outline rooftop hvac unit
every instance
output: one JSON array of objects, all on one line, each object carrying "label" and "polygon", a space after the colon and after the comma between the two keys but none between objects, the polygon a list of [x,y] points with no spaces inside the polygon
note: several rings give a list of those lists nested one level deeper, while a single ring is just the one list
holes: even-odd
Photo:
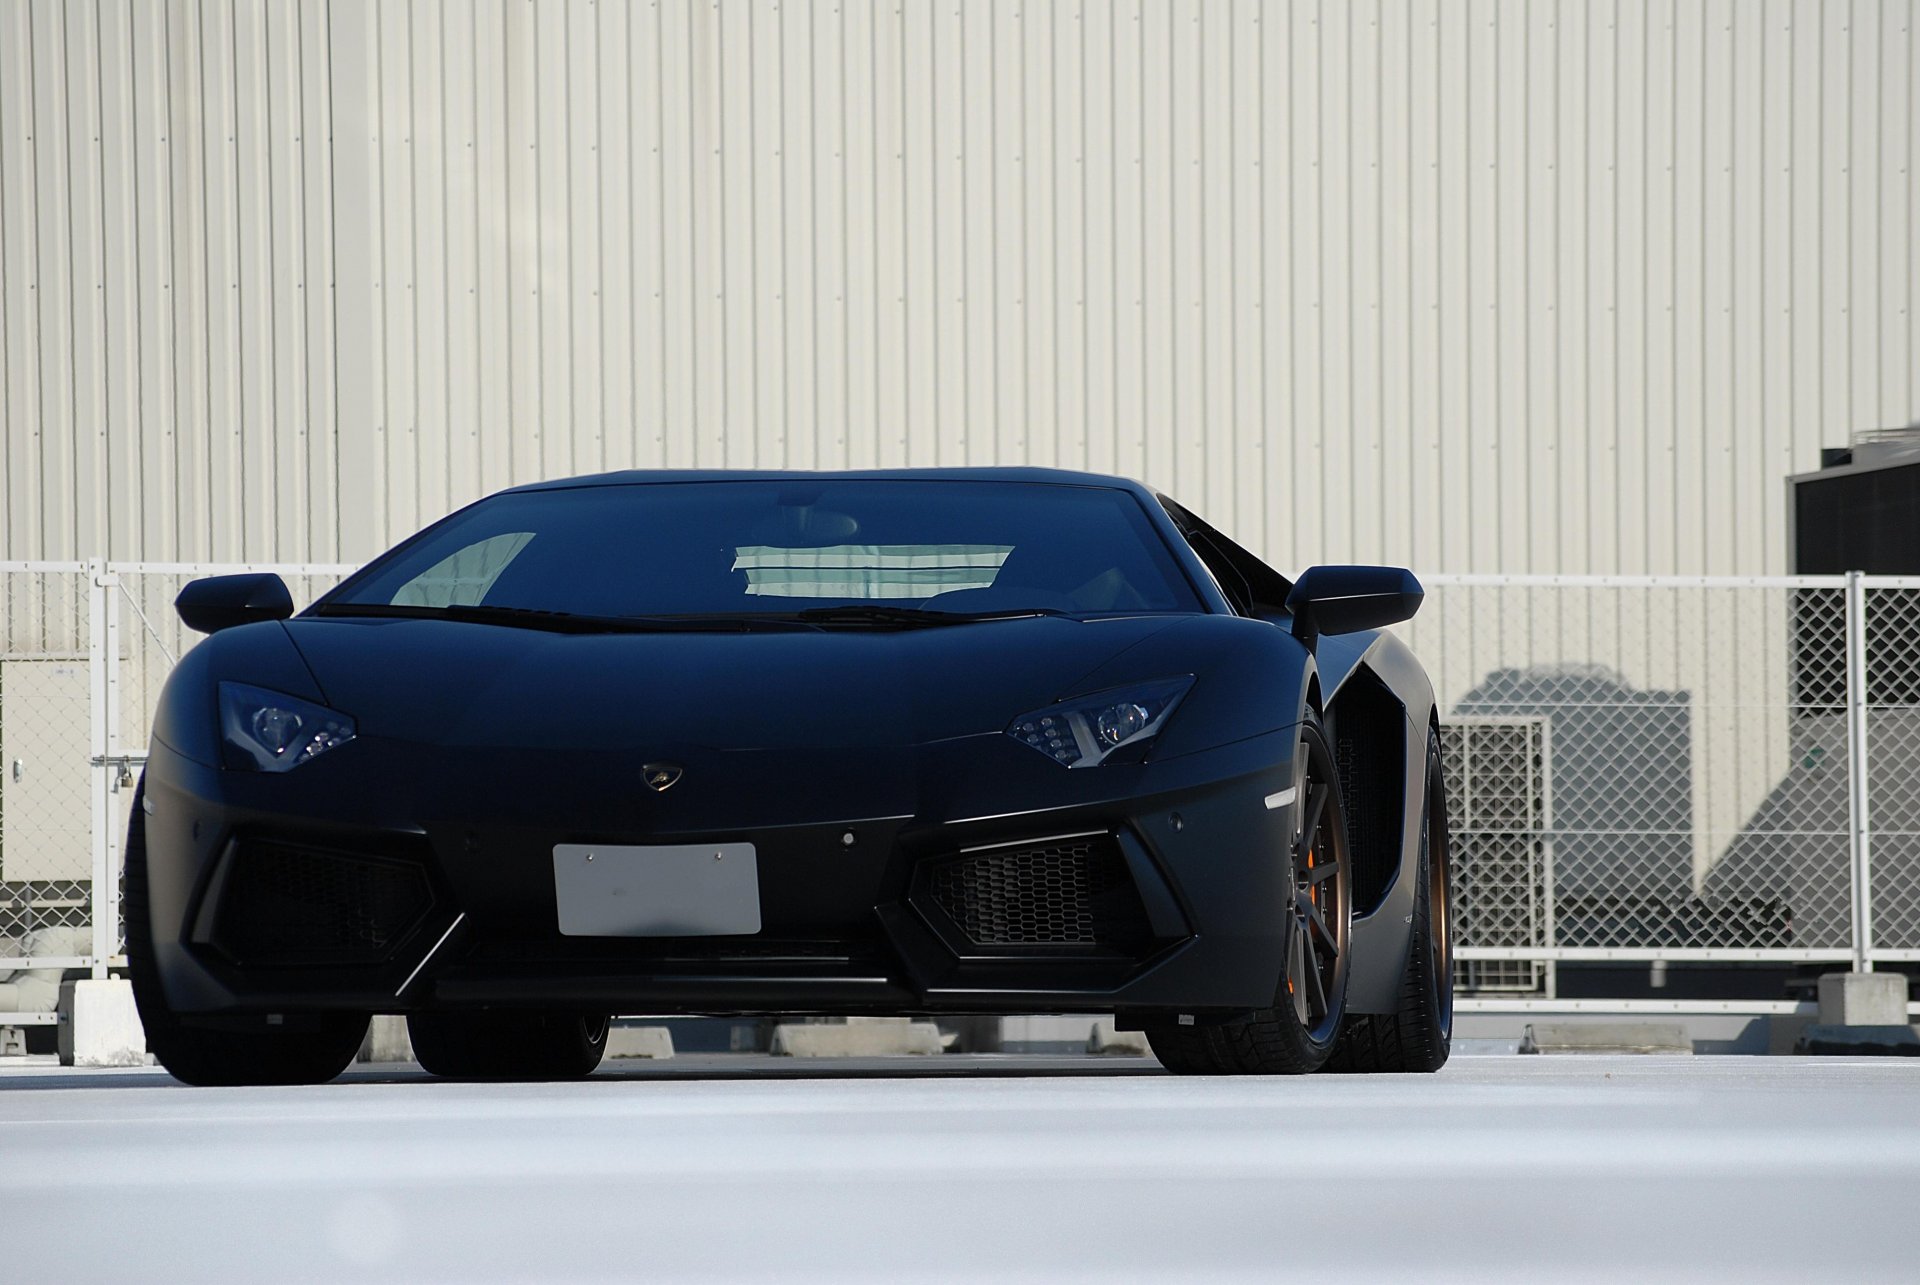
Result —
[{"label": "rooftop hvac unit", "polygon": [[[1461,715],[1444,722],[1441,729],[1442,763],[1447,785],[1452,858],[1452,905],[1455,947],[1545,948],[1553,939],[1553,849],[1551,836],[1551,740],[1549,715]],[[1541,960],[1475,960],[1455,962],[1455,985],[1461,993],[1553,994],[1553,964]]]}]

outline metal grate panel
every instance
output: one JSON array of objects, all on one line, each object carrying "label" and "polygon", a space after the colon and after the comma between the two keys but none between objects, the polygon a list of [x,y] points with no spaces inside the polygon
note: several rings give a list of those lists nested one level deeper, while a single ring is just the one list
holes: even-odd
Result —
[{"label": "metal grate panel", "polygon": [[369,963],[383,961],[424,915],[433,900],[424,868],[411,862],[314,850],[279,843],[244,841],[232,854],[214,934],[215,944],[242,963],[350,962]]},{"label": "metal grate panel", "polygon": [[1132,947],[1148,937],[1143,908],[1112,835],[1098,835],[970,853],[935,863],[927,879],[927,899],[973,943],[983,947]]}]

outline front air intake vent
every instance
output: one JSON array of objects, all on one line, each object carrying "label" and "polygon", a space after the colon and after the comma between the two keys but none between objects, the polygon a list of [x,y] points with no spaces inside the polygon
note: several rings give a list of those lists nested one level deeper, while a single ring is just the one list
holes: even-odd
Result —
[{"label": "front air intake vent", "polygon": [[1133,952],[1152,938],[1141,901],[1113,835],[1099,834],[1054,839],[971,852],[930,861],[924,868],[914,900],[949,923],[969,944],[984,951],[1049,949],[1075,951],[1110,949]]},{"label": "front air intake vent", "polygon": [[244,840],[229,852],[213,936],[214,945],[242,964],[372,964],[384,961],[428,912],[434,898],[425,868],[413,861],[331,851],[275,842]]}]

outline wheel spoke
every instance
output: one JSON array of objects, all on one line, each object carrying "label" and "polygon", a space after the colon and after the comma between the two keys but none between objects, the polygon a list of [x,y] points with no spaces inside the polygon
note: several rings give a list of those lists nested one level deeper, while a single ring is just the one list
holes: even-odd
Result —
[{"label": "wheel spoke", "polygon": [[1308,979],[1318,973],[1307,953],[1304,926],[1296,915],[1288,951],[1288,980],[1289,998],[1296,1012],[1303,1022],[1309,1020],[1308,1005]]},{"label": "wheel spoke", "polygon": [[[1297,916],[1324,944],[1324,949],[1329,952],[1337,953],[1337,944],[1318,906],[1304,892],[1296,895]],[[1323,947],[1314,943],[1310,943],[1318,953]]]},{"label": "wheel spoke", "polygon": [[1313,1020],[1317,1020],[1328,1012],[1327,998],[1317,958],[1309,956],[1306,974],[1308,1008]]},{"label": "wheel spoke", "polygon": [[1338,874],[1338,866],[1330,861],[1313,867],[1308,876],[1308,883],[1316,885]]},{"label": "wheel spoke", "polygon": [[1304,850],[1310,851],[1313,846],[1313,837],[1316,833],[1331,792],[1325,784],[1309,780],[1301,832]]}]

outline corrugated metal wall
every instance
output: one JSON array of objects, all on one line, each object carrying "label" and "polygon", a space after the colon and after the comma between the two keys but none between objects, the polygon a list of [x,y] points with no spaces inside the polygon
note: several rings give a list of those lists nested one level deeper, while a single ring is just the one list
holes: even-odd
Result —
[{"label": "corrugated metal wall", "polygon": [[519,480],[637,464],[829,467],[1026,461],[1130,472],[1169,489],[1281,563],[1372,558],[1475,571],[1764,572],[1784,566],[1783,479],[1853,431],[1920,417],[1914,0],[1335,3],[743,0],[247,3],[0,0],[0,356],[5,405],[0,556],[357,559],[476,494]]}]

